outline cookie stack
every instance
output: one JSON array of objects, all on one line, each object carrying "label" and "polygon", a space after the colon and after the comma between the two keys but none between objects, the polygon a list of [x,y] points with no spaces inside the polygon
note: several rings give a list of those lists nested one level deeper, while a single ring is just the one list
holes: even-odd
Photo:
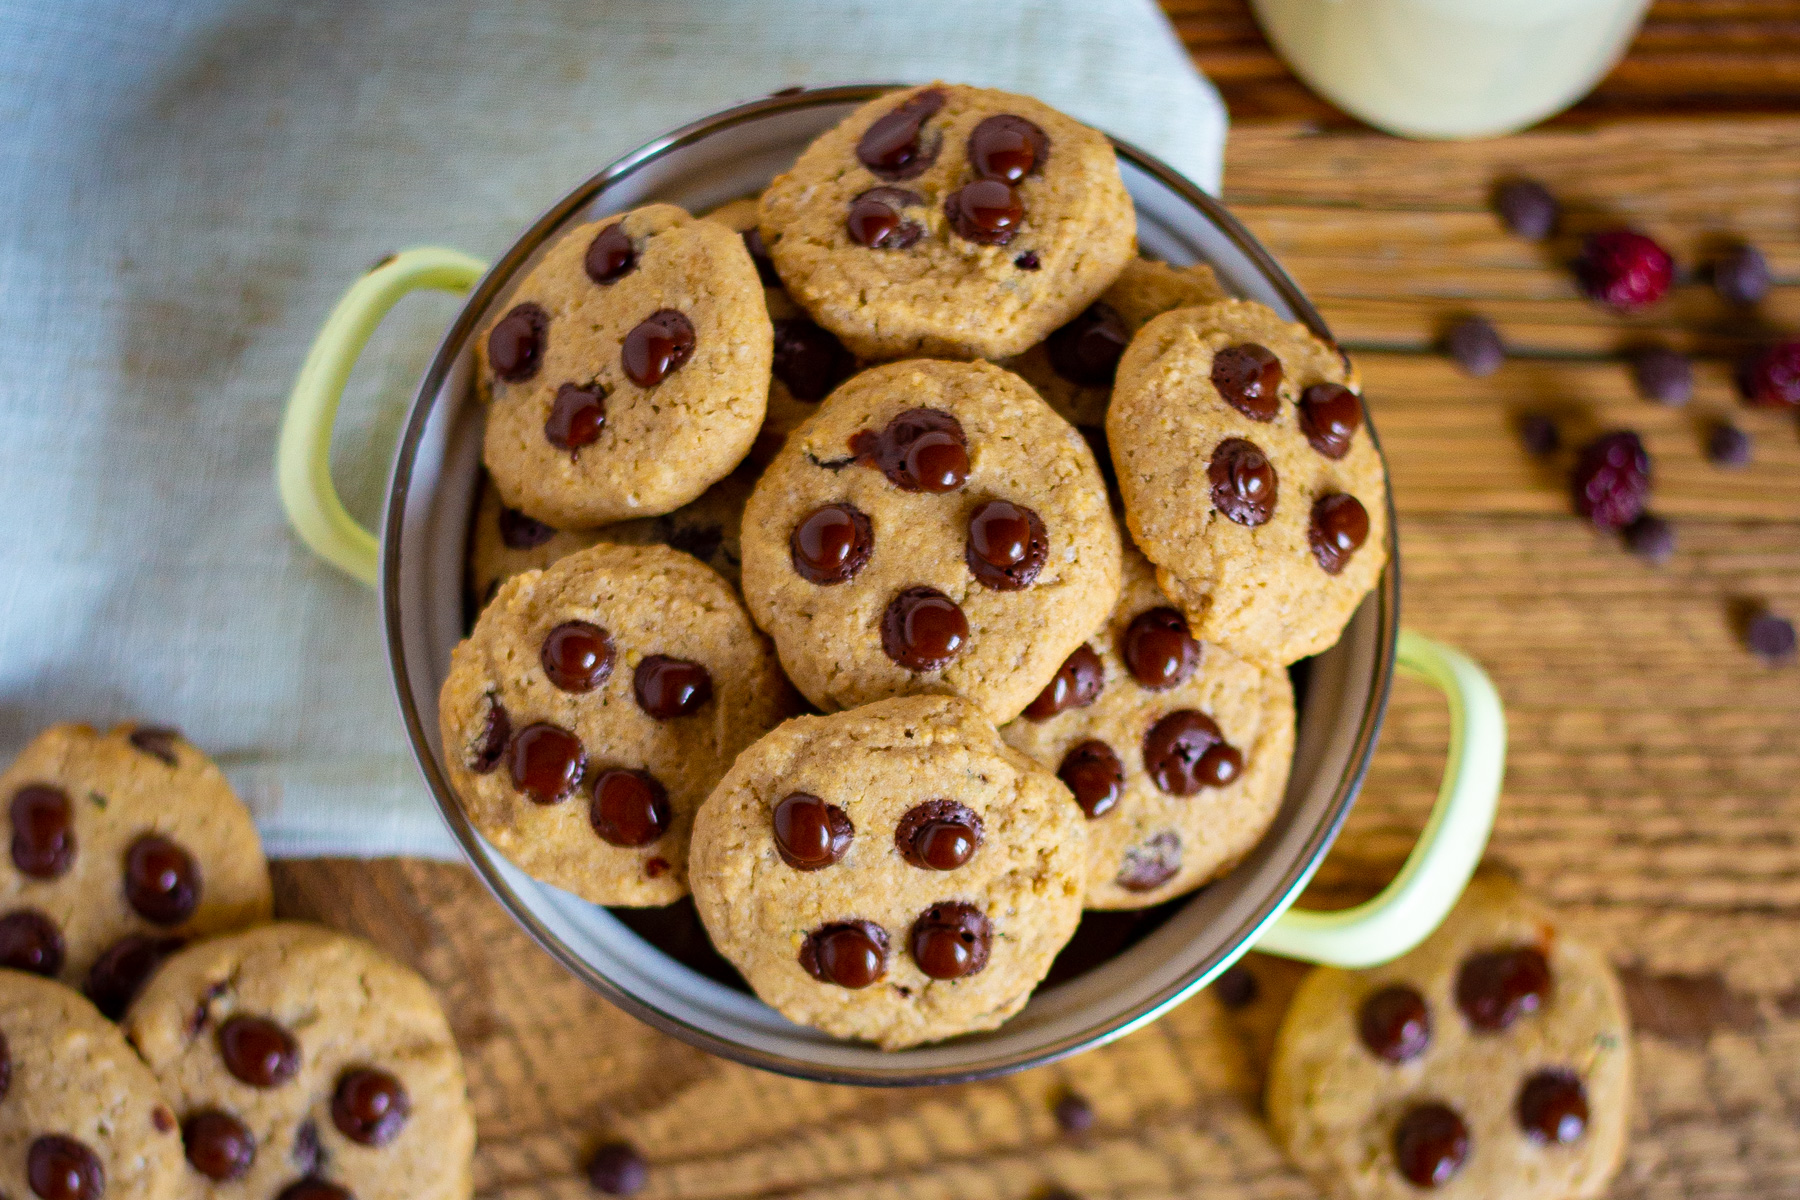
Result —
[{"label": "cookie stack", "polygon": [[517,281],[478,340],[488,480],[471,539],[470,582],[481,611],[443,686],[439,715],[446,773],[474,825],[529,874],[603,905],[666,904],[690,892],[716,948],[783,1014],[836,1035],[898,1048],[996,1026],[1022,1007],[1087,908],[1141,908],[1184,894],[1225,872],[1262,838],[1285,790],[1295,730],[1288,664],[1330,646],[1386,564],[1385,482],[1348,366],[1334,348],[1256,304],[1228,299],[1206,266],[1178,268],[1136,257],[1136,218],[1108,139],[1031,98],[936,83],[874,100],[818,139],[763,193],[700,218],[657,204],[568,230]]},{"label": "cookie stack", "polygon": [[96,1200],[100,1197],[259,1196],[312,1200],[469,1196],[474,1133],[459,1056],[443,1013],[425,982],[360,940],[301,923],[272,923],[269,873],[249,814],[210,759],[172,730],[128,725],[106,733],[66,724],[41,733],[0,778],[11,821],[11,856],[0,864],[0,1195]]}]

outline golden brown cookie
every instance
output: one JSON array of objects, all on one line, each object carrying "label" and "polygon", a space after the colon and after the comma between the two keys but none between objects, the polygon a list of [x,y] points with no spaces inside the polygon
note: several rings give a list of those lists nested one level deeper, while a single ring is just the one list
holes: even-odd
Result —
[{"label": "golden brown cookie", "polygon": [[1107,435],[1132,537],[1158,569],[1158,583],[1186,612],[1195,636],[1257,661],[1288,663],[1331,647],[1386,565],[1388,519],[1384,466],[1364,421],[1362,401],[1345,386],[1345,366],[1336,349],[1258,303],[1232,300],[1164,313],[1141,329],[1121,360],[1107,419]]},{"label": "golden brown cookie", "polygon": [[597,531],[558,530],[506,505],[490,480],[483,476],[469,543],[468,576],[470,593],[479,609],[491,601],[503,581],[527,570],[542,569],[573,552],[588,547],[599,539]]},{"label": "golden brown cookie", "polygon": [[1115,280],[1135,249],[1135,213],[1107,137],[1026,96],[936,82],[881,97],[861,107],[808,147],[791,170],[773,180],[761,201],[760,230],[776,268],[793,298],[855,353],[870,360],[916,355],[1000,358],[1020,353],[1078,314]]},{"label": "golden brown cookie", "polygon": [[795,718],[744,751],[702,809],[694,833],[693,876],[697,908],[717,949],[734,964],[763,1000],[792,1020],[891,1050],[996,1026],[1022,1007],[1080,918],[1085,822],[1068,792],[1052,775],[1003,743],[976,707],[955,697],[902,697],[829,716]]}]

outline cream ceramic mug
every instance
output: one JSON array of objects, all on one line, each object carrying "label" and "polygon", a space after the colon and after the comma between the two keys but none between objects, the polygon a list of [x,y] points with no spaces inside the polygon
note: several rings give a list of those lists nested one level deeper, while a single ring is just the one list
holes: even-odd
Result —
[{"label": "cream ceramic mug", "polygon": [[1351,114],[1389,132],[1417,138],[1479,138],[1515,132],[1564,109],[1588,92],[1616,63],[1639,24],[1650,0],[1251,0],[1261,26],[1288,64],[1309,86]]}]

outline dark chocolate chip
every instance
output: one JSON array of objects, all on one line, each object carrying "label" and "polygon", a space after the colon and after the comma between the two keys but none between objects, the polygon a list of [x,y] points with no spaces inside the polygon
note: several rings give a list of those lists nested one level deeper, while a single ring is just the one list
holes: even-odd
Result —
[{"label": "dark chocolate chip", "polygon": [[1117,884],[1128,891],[1144,892],[1156,889],[1175,876],[1180,870],[1182,859],[1180,837],[1172,831],[1164,831],[1153,836],[1142,844],[1127,850],[1116,878]]},{"label": "dark chocolate chip", "polygon": [[551,723],[535,722],[518,731],[507,747],[509,775],[515,788],[525,794],[532,802],[546,805],[561,801],[573,792],[585,772],[587,761],[585,749],[576,735]]},{"label": "dark chocolate chip", "polygon": [[792,317],[773,321],[773,349],[772,374],[797,399],[809,402],[820,401],[853,372],[855,359],[834,334],[805,317]]},{"label": "dark chocolate chip", "polygon": [[515,306],[492,328],[488,340],[488,359],[496,375],[506,382],[522,382],[530,379],[537,373],[543,356],[549,319],[544,309],[534,303],[526,302]]},{"label": "dark chocolate chip", "polygon": [[1090,739],[1074,745],[1064,756],[1058,768],[1058,778],[1067,786],[1088,819],[1096,819],[1104,815],[1115,806],[1122,793],[1125,777],[1123,765],[1112,748],[1100,740]]},{"label": "dark chocolate chip", "polygon": [[1552,984],[1548,961],[1541,951],[1532,946],[1479,953],[1468,958],[1459,969],[1455,991],[1457,1005],[1474,1029],[1485,1032],[1494,1032],[1506,1029],[1522,1016],[1536,1012],[1545,1000]]},{"label": "dark chocolate chip", "polygon": [[949,194],[944,201],[945,214],[953,230],[961,237],[976,244],[1002,246],[1008,244],[1016,234],[1024,215],[1023,205],[1017,193],[1010,185],[995,179],[977,179]]},{"label": "dark chocolate chip", "polygon": [[1035,510],[1004,500],[990,500],[979,505],[970,516],[965,549],[965,562],[978,583],[993,590],[1012,591],[1026,588],[1037,578],[1047,557],[1047,531]]},{"label": "dark chocolate chip", "polygon": [[1708,434],[1705,454],[1710,462],[1720,466],[1735,467],[1748,464],[1752,457],[1752,441],[1746,432],[1728,421],[1720,421],[1713,425]]},{"label": "dark chocolate chip", "polygon": [[696,343],[696,333],[691,320],[679,310],[664,308],[656,311],[638,323],[625,337],[621,350],[621,361],[627,377],[640,388],[653,387],[684,366],[693,353]]},{"label": "dark chocolate chip", "polygon": [[1104,686],[1104,666],[1097,652],[1084,642],[1066,658],[1050,681],[1025,709],[1023,715],[1033,721],[1044,721],[1068,709],[1090,706],[1099,696]]},{"label": "dark chocolate chip", "polygon": [[1282,366],[1277,356],[1265,347],[1254,343],[1245,343],[1220,349],[1213,358],[1210,375],[1212,384],[1226,402],[1243,415],[1259,422],[1272,421],[1280,411],[1279,387],[1283,378]]},{"label": "dark chocolate chip", "polygon": [[607,630],[587,621],[574,620],[558,624],[546,636],[540,649],[540,663],[547,677],[561,691],[573,693],[585,693],[599,687],[610,677],[615,657],[613,642]]},{"label": "dark chocolate chip", "polygon": [[1751,651],[1771,664],[1784,662],[1796,656],[1796,630],[1791,620],[1766,611],[1754,615],[1745,625],[1745,641]]},{"label": "dark chocolate chip", "polygon": [[1159,719],[1145,736],[1143,748],[1144,765],[1154,784],[1165,793],[1180,796],[1191,795],[1206,787],[1224,787],[1235,781],[1242,771],[1243,759],[1241,752],[1227,743],[1217,723],[1204,714],[1193,710],[1178,710]]},{"label": "dark chocolate chip", "polygon": [[1014,260],[1014,266],[1020,270],[1031,271],[1038,271],[1041,267],[1041,261],[1037,251],[1025,251],[1017,256]]},{"label": "dark chocolate chip", "polygon": [[622,1141],[601,1146],[594,1154],[587,1165],[588,1182],[593,1189],[604,1194],[622,1196],[632,1195],[643,1189],[648,1180],[648,1162],[633,1145]]},{"label": "dark chocolate chip", "polygon": [[1314,450],[1330,459],[1340,460],[1347,454],[1362,419],[1362,405],[1359,397],[1347,387],[1333,383],[1322,383],[1306,387],[1298,406],[1299,427]]},{"label": "dark chocolate chip", "polygon": [[796,573],[809,582],[822,586],[830,586],[850,580],[866,565],[872,552],[872,529],[869,517],[849,503],[834,503],[817,508],[795,526],[790,536],[790,559]]},{"label": "dark chocolate chip", "polygon": [[1528,453],[1541,458],[1554,454],[1560,448],[1561,442],[1560,432],[1554,419],[1542,413],[1527,413],[1520,416],[1517,423],[1517,431],[1521,442]]},{"label": "dark chocolate chip", "polygon": [[294,1141],[290,1151],[290,1159],[303,1175],[314,1175],[324,1168],[326,1156],[320,1140],[316,1121],[310,1118],[301,1121],[297,1128]]},{"label": "dark chocolate chip", "polygon": [[963,978],[980,972],[988,963],[993,932],[987,915],[975,905],[959,901],[948,901],[932,905],[915,919],[908,938],[909,953],[918,967],[930,978],[941,980]]},{"label": "dark chocolate chip", "polygon": [[132,1001],[162,962],[186,944],[183,938],[132,934],[121,938],[106,949],[91,965],[81,990],[102,1014],[115,1022],[121,1019]]},{"label": "dark chocolate chip", "polygon": [[218,1039],[221,1054],[228,1071],[237,1079],[254,1087],[267,1089],[281,1086],[294,1078],[301,1066],[301,1048],[295,1038],[277,1022],[264,1017],[237,1015],[226,1020],[219,1030]]},{"label": "dark chocolate chip", "polygon": [[370,1067],[361,1067],[346,1071],[338,1080],[331,1102],[332,1123],[347,1138],[361,1145],[377,1147],[386,1145],[398,1135],[410,1114],[410,1098],[402,1082],[389,1072]]},{"label": "dark chocolate chip", "polygon": [[553,538],[557,531],[552,527],[509,507],[501,506],[498,519],[498,527],[502,542],[509,549],[521,550],[534,548],[543,545]]},{"label": "dark chocolate chip", "polygon": [[352,1194],[342,1186],[317,1177],[306,1177],[284,1187],[277,1195],[276,1200],[354,1200]]},{"label": "dark chocolate chip", "polygon": [[873,122],[858,140],[855,156],[862,165],[879,177],[890,180],[908,179],[923,173],[936,160],[940,143],[938,139],[923,137],[923,124],[941,109],[945,101],[945,93],[940,89],[931,88],[915,93]]},{"label": "dark chocolate chip", "polygon": [[1059,1128],[1066,1134],[1078,1137],[1091,1131],[1096,1121],[1096,1115],[1092,1104],[1081,1093],[1069,1092],[1060,1097],[1053,1108],[1053,1114]]},{"label": "dark chocolate chip", "polygon": [[1770,268],[1764,255],[1752,245],[1741,243],[1727,249],[1711,263],[1708,273],[1715,291],[1728,304],[1747,307],[1760,302],[1768,292],[1771,282]]},{"label": "dark chocolate chip", "polygon": [[1506,225],[1516,235],[1532,240],[1543,240],[1555,230],[1559,215],[1559,205],[1547,188],[1535,180],[1519,178],[1506,181],[1497,188],[1494,197],[1495,208]]},{"label": "dark chocolate chip", "polygon": [[935,799],[913,806],[897,824],[894,837],[897,850],[908,863],[917,868],[941,871],[954,870],[966,864],[981,844],[984,826],[978,814],[961,803],[946,799]]},{"label": "dark chocolate chip", "polygon": [[559,449],[573,453],[598,439],[606,423],[605,392],[598,384],[580,385],[565,382],[558,389],[544,427],[546,440]]},{"label": "dark chocolate chip", "polygon": [[4,1033],[0,1031],[0,1101],[4,1099],[10,1087],[12,1072],[12,1064],[8,1045]]},{"label": "dark chocolate chip", "polygon": [[140,915],[155,924],[166,926],[176,925],[190,917],[198,905],[203,889],[203,882],[199,864],[187,850],[167,837],[157,834],[145,834],[134,840],[125,856],[124,891],[129,904]]},{"label": "dark chocolate chip", "polygon": [[1132,677],[1143,687],[1153,690],[1167,690],[1185,682],[1197,667],[1200,656],[1200,644],[1192,637],[1185,617],[1173,607],[1157,607],[1141,613],[1133,618],[1120,638],[1119,653]]},{"label": "dark chocolate chip", "polygon": [[587,275],[597,284],[610,285],[634,270],[637,265],[637,253],[621,222],[614,222],[601,230],[594,238],[585,254],[584,264]]},{"label": "dark chocolate chip", "polygon": [[192,1115],[182,1125],[182,1135],[186,1160],[204,1176],[217,1182],[226,1182],[240,1178],[247,1173],[254,1161],[256,1146],[254,1135],[238,1118],[218,1109],[206,1109]]},{"label": "dark chocolate chip", "polygon": [[1645,512],[1625,528],[1623,534],[1626,546],[1632,553],[1654,565],[1661,565],[1671,558],[1676,547],[1676,536],[1674,526],[1667,520]]},{"label": "dark chocolate chip", "polygon": [[485,710],[479,735],[466,745],[465,764],[474,774],[487,774],[496,769],[504,755],[511,736],[510,716],[496,696],[489,694],[484,697]]},{"label": "dark chocolate chip", "polygon": [[105,1193],[105,1173],[100,1159],[87,1145],[71,1137],[53,1134],[36,1137],[31,1143],[26,1155],[25,1179],[33,1193],[44,1200],[99,1200]]},{"label": "dark chocolate chip", "polygon": [[182,739],[179,731],[173,728],[140,726],[133,729],[127,738],[132,746],[172,767],[178,766],[176,744]]},{"label": "dark chocolate chip", "polygon": [[1392,1063],[1405,1062],[1423,1053],[1430,1041],[1431,1027],[1429,1012],[1422,996],[1413,988],[1403,985],[1393,985],[1377,991],[1365,999],[1359,1011],[1358,1028],[1360,1040],[1373,1055]]},{"label": "dark chocolate chip", "polygon": [[1211,499],[1215,507],[1229,519],[1238,524],[1253,527],[1266,523],[1272,515],[1277,501],[1278,483],[1276,469],[1260,448],[1245,439],[1227,438],[1215,448],[1208,466]]},{"label": "dark chocolate chip", "polygon": [[1498,331],[1490,321],[1478,316],[1469,316],[1455,322],[1445,334],[1445,350],[1467,374],[1476,377],[1485,377],[1494,374],[1504,363],[1507,353],[1505,345]]},{"label": "dark chocolate chip", "polygon": [[759,229],[752,228],[743,231],[741,235],[743,243],[757,271],[760,280],[765,287],[783,287],[782,283]]},{"label": "dark chocolate chip", "polygon": [[1045,352],[1052,368],[1059,376],[1080,386],[1109,387],[1114,383],[1119,361],[1131,339],[1131,332],[1121,315],[1111,305],[1096,301],[1072,320],[1049,335],[1045,342]]},{"label": "dark chocolate chip", "polygon": [[1339,493],[1321,497],[1313,506],[1308,536],[1314,558],[1325,572],[1332,575],[1338,575],[1368,538],[1370,524],[1366,509],[1353,495]]},{"label": "dark chocolate chip", "polygon": [[922,672],[936,671],[947,665],[962,649],[968,638],[969,628],[966,617],[960,607],[944,593],[931,587],[916,586],[902,590],[887,606],[882,619],[882,642],[884,651],[891,660],[910,670]]},{"label": "dark chocolate chip", "polygon": [[66,873],[74,862],[77,850],[73,808],[68,795],[63,789],[49,784],[27,784],[15,792],[10,804],[10,818],[12,827],[11,860],[22,874],[35,879],[55,879]]},{"label": "dark chocolate chip", "polygon": [[599,773],[594,781],[590,806],[590,824],[602,841],[615,846],[633,848],[652,844],[666,832],[672,821],[672,811],[664,786],[645,770],[608,769]]},{"label": "dark chocolate chip", "polygon": [[802,871],[820,870],[841,860],[853,841],[854,829],[851,821],[842,809],[810,793],[794,792],[783,798],[775,807],[772,814],[772,829],[778,853],[789,866]]},{"label": "dark chocolate chip", "polygon": [[889,938],[885,930],[869,921],[854,920],[823,925],[806,936],[797,958],[805,971],[818,981],[852,989],[860,989],[879,981],[885,974]]},{"label": "dark chocolate chip", "polygon": [[905,189],[889,187],[877,187],[864,192],[851,200],[846,217],[846,231],[854,242],[871,249],[890,250],[906,249],[916,243],[924,233],[924,227],[917,221],[903,216],[905,208],[922,206],[925,202],[923,197]]},{"label": "dark chocolate chip", "polygon": [[1402,1175],[1413,1184],[1422,1188],[1436,1188],[1448,1182],[1462,1166],[1468,1154],[1470,1142],[1467,1127],[1457,1113],[1441,1103],[1429,1103],[1412,1108],[1399,1122],[1395,1130],[1394,1151],[1397,1165]]},{"label": "dark chocolate chip", "polygon": [[1013,184],[1040,170],[1049,153],[1050,140],[1040,127],[1024,118],[1009,113],[986,118],[975,127],[968,139],[967,154],[971,166],[978,176]]},{"label": "dark chocolate chip", "polygon": [[1568,1144],[1578,1141],[1585,1132],[1588,1121],[1588,1108],[1584,1085],[1578,1076],[1569,1070],[1545,1069],[1533,1073],[1522,1085],[1515,1102],[1515,1114],[1521,1128],[1529,1139],[1540,1144]]},{"label": "dark chocolate chip", "polygon": [[65,950],[63,938],[55,923],[46,915],[34,909],[19,908],[0,916],[0,967],[55,978],[64,964]]},{"label": "dark chocolate chip", "polygon": [[859,462],[879,468],[892,483],[904,491],[941,493],[955,490],[966,480],[970,467],[966,437],[959,422],[951,413],[929,408],[913,408],[896,415],[879,433],[863,429],[851,437],[850,449]]},{"label": "dark chocolate chip", "polygon": [[709,670],[699,663],[654,653],[642,659],[634,671],[634,696],[640,708],[655,719],[665,721],[691,715],[698,711],[713,697],[713,686]]},{"label": "dark chocolate chip", "polygon": [[1688,404],[1693,392],[1692,362],[1687,355],[1666,347],[1657,346],[1640,350],[1630,358],[1635,387],[1644,398],[1669,407],[1678,407]]}]

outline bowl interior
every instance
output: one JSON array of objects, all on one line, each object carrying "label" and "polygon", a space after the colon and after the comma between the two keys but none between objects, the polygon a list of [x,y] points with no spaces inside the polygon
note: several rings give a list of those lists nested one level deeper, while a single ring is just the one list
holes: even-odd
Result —
[{"label": "bowl interior", "polygon": [[[482,416],[470,385],[469,337],[552,233],[564,226],[655,200],[701,211],[760,189],[814,137],[882,88],[823,89],[757,102],[676,132],[618,162],[559,203],[491,270],[451,328],[422,385],[397,456],[384,537],[383,604],[400,703],[424,774],[452,831],[497,897],[543,946],[586,982],[636,1016],[710,1051],[773,1070],[819,1079],[870,1084],[932,1083],[986,1076],[1040,1063],[1121,1035],[1203,986],[1253,943],[1256,932],[1296,895],[1328,846],[1360,785],[1386,700],[1397,621],[1396,558],[1337,646],[1309,663],[1291,781],[1277,818],[1262,842],[1233,872],[1176,906],[1160,925],[1108,960],[1039,992],[1003,1029],[894,1054],[839,1040],[789,1022],[747,993],[684,966],[603,909],[529,878],[499,855],[468,825],[444,778],[437,726],[437,694],[464,626],[464,549],[478,481]],[[1121,145],[1121,170],[1137,205],[1142,250],[1173,264],[1208,261],[1229,290],[1327,332],[1296,287],[1217,203],[1147,156]]]}]

